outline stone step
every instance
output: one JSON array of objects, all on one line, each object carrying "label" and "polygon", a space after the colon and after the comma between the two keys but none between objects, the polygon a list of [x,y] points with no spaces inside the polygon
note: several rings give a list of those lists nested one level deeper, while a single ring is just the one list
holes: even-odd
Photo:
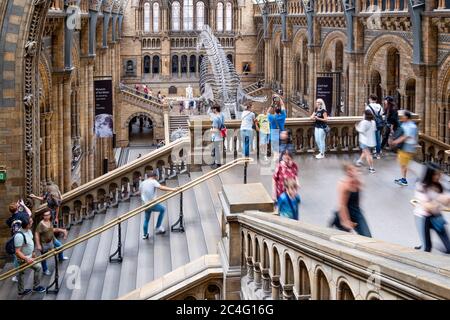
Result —
[{"label": "stone step", "polygon": [[[141,219],[139,214],[128,220],[127,231],[127,236],[123,242],[123,259],[120,277],[119,290],[118,297],[123,295],[135,289],[136,289],[136,281],[138,261],[139,245],[141,240],[140,225]],[[132,197],[130,200],[129,212],[130,211],[140,206],[140,199],[137,197]]]},{"label": "stone step", "polygon": [[[102,291],[104,284],[104,279],[109,262],[109,258],[113,237],[117,237],[117,230],[114,234],[114,227],[102,233],[99,240],[97,254],[95,258],[85,297],[86,300],[96,300],[101,299]],[[118,208],[109,208],[106,213],[104,224],[116,218],[118,214]]]},{"label": "stone step", "polygon": [[[97,235],[87,241],[86,249],[85,249],[82,262],[80,266],[80,271],[79,275],[80,285],[73,290],[72,291],[72,295],[70,296],[70,300],[80,300],[85,299],[92,274],[95,262],[95,258],[98,252],[101,235]],[[92,229],[100,227],[104,224],[105,218],[108,213],[108,209],[105,213],[95,214],[94,220],[92,224]]]},{"label": "stone step", "polygon": [[[108,261],[106,272],[105,271],[103,282],[104,282],[102,291],[101,300],[109,300],[117,298],[119,288],[120,280],[120,276],[122,264],[120,263],[111,263]],[[113,235],[109,255],[113,254],[117,250],[118,238],[118,225],[113,228]],[[130,202],[120,202],[118,208],[118,216],[122,215],[129,212]],[[126,238],[127,234],[128,221],[124,221],[121,225],[122,243],[123,244]]]},{"label": "stone step", "polygon": [[[162,224],[166,231],[166,233],[162,235],[155,235],[155,228],[158,216],[158,214],[154,212],[151,217],[149,225],[149,240],[145,240],[147,241],[152,240],[154,244],[154,265],[154,279],[161,277],[172,270],[172,265],[170,247],[170,235],[168,219],[165,217]],[[167,208],[167,201],[162,204]]]},{"label": "stone step", "polygon": [[[201,217],[199,213],[198,208],[195,197],[194,191],[191,189],[183,192],[183,206],[184,222],[186,237],[188,245],[189,256],[191,261],[196,259],[206,254],[207,253],[207,249],[201,223]],[[178,175],[178,181],[179,185],[183,185],[190,181],[188,174]]]},{"label": "stone step", "polygon": [[[11,293],[14,293],[15,297],[13,299],[17,299],[17,283],[12,281],[12,277],[7,279],[0,282],[0,300],[8,300]],[[2,270],[2,274],[12,269],[13,267],[13,262],[8,262],[10,263],[6,263]]]}]

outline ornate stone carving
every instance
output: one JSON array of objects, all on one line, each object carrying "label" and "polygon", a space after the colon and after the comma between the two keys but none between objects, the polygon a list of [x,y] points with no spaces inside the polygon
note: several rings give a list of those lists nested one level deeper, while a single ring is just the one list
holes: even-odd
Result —
[{"label": "ornate stone carving", "polygon": [[37,47],[37,41],[28,41],[25,46],[26,55],[32,57],[36,55]]},{"label": "ornate stone carving", "polygon": [[32,108],[34,103],[33,96],[33,94],[29,94],[25,95],[24,99],[23,99],[25,107],[30,108]]}]

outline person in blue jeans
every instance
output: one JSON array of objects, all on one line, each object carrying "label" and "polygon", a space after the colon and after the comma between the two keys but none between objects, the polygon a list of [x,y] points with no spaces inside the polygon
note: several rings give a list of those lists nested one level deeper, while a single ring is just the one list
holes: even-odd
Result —
[{"label": "person in blue jeans", "polygon": [[295,220],[299,220],[299,212],[298,208],[301,201],[300,197],[298,193],[298,185],[295,179],[287,179],[285,182],[286,191],[282,193],[279,197],[277,202],[280,216],[286,217]]},{"label": "person in blue jeans", "polygon": [[[35,235],[36,249],[44,254],[54,248],[58,248],[62,246],[61,242],[55,238],[55,233],[61,233],[64,235],[64,239],[67,239],[67,231],[64,229],[54,228],[51,219],[52,215],[50,210],[43,213],[43,218],[40,222],[36,228]],[[44,275],[51,275],[51,273],[48,269],[47,262],[45,259],[42,263],[42,267]],[[58,254],[59,262],[69,259],[63,255],[63,251]]]},{"label": "person in blue jeans", "polygon": [[[152,171],[146,180],[142,182],[139,188],[139,192],[141,196],[141,199],[144,204],[148,203],[152,201],[156,198],[156,188],[164,191],[176,191],[176,188],[171,188],[164,186],[160,185],[156,179],[157,175],[156,171]],[[145,240],[149,238],[148,228],[150,219],[151,217],[151,213],[155,211],[159,213],[159,214],[156,226],[156,234],[164,234],[165,230],[162,224],[164,216],[165,211],[165,207],[161,204],[156,204],[145,211],[145,216],[143,228],[143,239]]]},{"label": "person in blue jeans", "polygon": [[252,110],[252,106],[250,102],[246,108],[246,110],[242,112],[241,121],[240,132],[243,145],[243,157],[249,157],[250,153],[250,148],[253,141],[253,126],[255,125],[256,117]]}]

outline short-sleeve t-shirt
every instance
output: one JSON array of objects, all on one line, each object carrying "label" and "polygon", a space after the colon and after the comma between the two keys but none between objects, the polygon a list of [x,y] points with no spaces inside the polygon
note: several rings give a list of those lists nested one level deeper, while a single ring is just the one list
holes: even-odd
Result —
[{"label": "short-sleeve t-shirt", "polygon": [[270,124],[268,119],[268,115],[264,114],[260,114],[257,116],[257,120],[259,125],[260,132],[264,134],[269,134],[270,132]]},{"label": "short-sleeve t-shirt", "polygon": [[404,135],[408,137],[404,142],[402,148],[403,151],[411,153],[415,153],[416,152],[417,140],[418,132],[416,124],[412,121],[408,121],[404,123],[401,126],[404,132]]},{"label": "short-sleeve t-shirt", "polygon": [[284,131],[285,131],[286,111],[284,110],[282,110],[280,114],[270,114],[269,113],[268,118],[270,125],[270,129],[273,131],[277,131],[275,130],[279,129],[279,132]]},{"label": "short-sleeve t-shirt", "polygon": [[54,230],[52,225],[50,222],[50,227],[49,227],[45,225],[43,219],[38,225],[36,229],[36,232],[39,233],[39,236],[41,243],[48,243],[52,241],[54,236]]},{"label": "short-sleeve t-shirt", "polygon": [[31,258],[34,250],[34,246],[33,235],[31,230],[25,231],[24,229],[20,229],[20,233],[21,231],[24,235],[26,240],[26,244],[25,245],[24,237],[19,233],[17,233],[14,237],[14,242],[15,248],[21,248],[21,251],[26,257]]},{"label": "short-sleeve t-shirt", "polygon": [[224,119],[224,115],[221,113],[217,115],[215,114],[212,115],[212,126],[214,129],[218,129],[213,132],[212,133],[212,141],[222,141],[223,139],[219,131],[222,126],[222,124],[223,126],[225,121]]},{"label": "short-sleeve t-shirt", "polygon": [[139,190],[141,195],[141,199],[144,203],[148,203],[156,198],[156,188],[160,188],[160,184],[154,179],[148,179],[141,183]]},{"label": "short-sleeve t-shirt", "polygon": [[253,112],[245,110],[246,111],[243,111],[241,119],[241,130],[253,130],[253,126],[255,118],[255,114]]},{"label": "short-sleeve t-shirt", "polygon": [[[326,128],[327,124],[325,122],[316,120],[315,123],[315,128],[319,128],[323,129]],[[321,109],[323,110],[320,110],[315,113],[318,118],[324,119],[324,114],[328,112],[327,111],[326,109]]]}]

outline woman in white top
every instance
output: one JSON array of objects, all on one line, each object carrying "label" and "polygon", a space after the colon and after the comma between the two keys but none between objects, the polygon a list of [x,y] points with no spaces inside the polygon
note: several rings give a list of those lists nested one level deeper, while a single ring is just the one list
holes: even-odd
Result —
[{"label": "woman in white top", "polygon": [[250,102],[247,106],[245,111],[243,111],[241,118],[241,125],[240,130],[241,138],[243,145],[243,156],[245,157],[249,157],[250,151],[250,146],[252,142],[253,138],[253,126],[255,123],[255,115],[252,111],[252,105]]},{"label": "woman in white top", "polygon": [[[444,193],[444,188],[440,182],[441,174],[440,168],[436,165],[428,163],[424,177],[420,183],[418,183],[416,188],[415,197],[419,202],[416,206],[414,213],[416,217],[416,224],[424,251],[430,252],[432,248],[431,238],[430,233],[431,229],[435,230],[443,243],[446,249],[445,253],[450,254],[450,241],[445,226],[446,223],[441,214],[442,210],[450,205],[450,195]],[[415,247],[418,249],[421,247]]]},{"label": "woman in white top", "polygon": [[365,158],[369,166],[369,173],[375,173],[375,170],[373,166],[373,159],[371,151],[376,145],[376,123],[374,120],[374,116],[370,110],[366,110],[364,116],[364,120],[356,125],[356,129],[359,133],[359,141],[360,147],[362,151],[360,158],[356,162],[356,166],[360,167],[363,163],[363,161]]}]

